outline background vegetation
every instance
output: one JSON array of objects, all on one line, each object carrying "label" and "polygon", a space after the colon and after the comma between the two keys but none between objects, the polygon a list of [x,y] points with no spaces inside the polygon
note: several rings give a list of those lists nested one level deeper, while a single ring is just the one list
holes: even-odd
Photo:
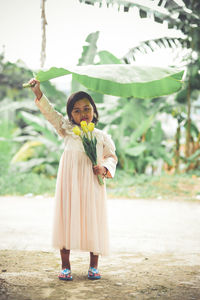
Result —
[{"label": "background vegetation", "polygon": [[[178,195],[195,198],[199,192],[194,186],[199,185],[200,165],[200,134],[196,116],[199,112],[200,93],[199,82],[200,59],[199,52],[200,48],[199,19],[199,6],[190,1],[183,1],[192,12],[188,13],[182,8],[177,19],[167,20],[171,26],[178,26],[185,33],[185,38],[179,41],[179,63],[174,59],[174,63],[187,69],[184,87],[179,93],[166,97],[142,100],[134,98],[119,98],[111,96],[106,96],[89,91],[96,101],[100,115],[99,128],[103,129],[112,135],[116,145],[119,162],[115,179],[107,182],[110,194],[114,196],[141,197],[174,197]],[[4,54],[0,54],[0,61],[0,194],[43,194],[48,193],[53,194],[55,187],[56,175],[60,156],[63,149],[62,141],[58,137],[52,128],[39,112],[34,104],[32,92],[28,89],[23,89],[22,84],[30,79],[34,74],[20,61],[14,64],[4,60]],[[109,64],[130,63],[137,60],[137,55],[148,55],[149,51],[157,51],[156,43],[162,47],[174,48],[175,39],[166,37],[158,40],[144,42],[131,50],[123,58],[118,58],[107,51],[98,51],[97,44],[99,32],[93,32],[86,39],[82,54],[77,64],[81,65],[94,64]],[[65,114],[65,107],[67,96],[76,90],[87,90],[77,82],[72,80],[71,90],[66,93],[58,90],[54,85],[49,82],[42,83],[42,89],[58,111]],[[89,1],[92,5],[94,1]],[[159,18],[158,11],[156,17]],[[186,55],[182,56],[183,51]]]}]

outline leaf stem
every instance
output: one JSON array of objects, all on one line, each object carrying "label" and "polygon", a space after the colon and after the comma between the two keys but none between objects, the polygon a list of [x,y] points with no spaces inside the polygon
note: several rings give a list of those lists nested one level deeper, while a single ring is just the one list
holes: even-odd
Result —
[{"label": "leaf stem", "polygon": [[25,83],[21,86],[24,88],[28,88],[32,86],[28,83]]}]

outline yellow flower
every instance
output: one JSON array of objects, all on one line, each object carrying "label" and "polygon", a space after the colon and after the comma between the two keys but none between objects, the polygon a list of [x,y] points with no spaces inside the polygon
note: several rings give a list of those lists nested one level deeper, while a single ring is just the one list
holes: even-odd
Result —
[{"label": "yellow flower", "polygon": [[81,131],[79,127],[77,126],[76,125],[73,129],[73,131],[76,135],[80,136],[81,135]]},{"label": "yellow flower", "polygon": [[85,127],[87,127],[87,122],[85,121],[81,121],[80,124],[82,129]]},{"label": "yellow flower", "polygon": [[93,131],[95,126],[94,123],[90,122],[88,125],[88,129],[91,133]]},{"label": "yellow flower", "polygon": [[87,133],[88,131],[88,126],[83,126],[82,129],[84,133]]}]

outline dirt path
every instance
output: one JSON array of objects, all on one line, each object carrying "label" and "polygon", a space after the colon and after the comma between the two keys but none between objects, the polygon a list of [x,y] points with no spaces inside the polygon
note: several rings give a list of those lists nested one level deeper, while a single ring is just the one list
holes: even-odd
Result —
[{"label": "dirt path", "polygon": [[136,200],[108,200],[111,235],[111,244],[112,256],[107,258],[101,258],[99,267],[103,278],[99,281],[92,282],[87,279],[88,259],[88,253],[72,252],[71,261],[74,282],[64,282],[58,280],[57,275],[60,269],[60,259],[58,251],[52,251],[50,245],[51,211],[53,204],[53,199],[21,197],[0,197],[0,300],[37,300],[48,299],[79,300],[83,299],[96,300],[150,299],[191,300],[200,300],[200,237],[199,233],[200,223],[200,203]]},{"label": "dirt path", "polygon": [[101,259],[101,267],[102,279],[98,281],[92,282],[87,279],[87,275],[88,260],[86,254],[76,255],[72,258],[73,278],[73,282],[65,282],[57,280],[57,271],[60,266],[60,262],[59,258],[56,254],[51,252],[23,251],[0,250],[1,261],[0,265],[1,269],[0,282],[0,300],[10,299],[21,300],[27,300],[31,299],[38,300],[44,299],[77,300],[85,299],[96,300],[105,299],[109,300],[136,299],[156,299],[185,300],[200,299],[200,255],[194,255],[195,265],[185,264],[185,258],[180,257],[176,257],[172,254],[164,254],[143,256],[142,254],[125,254],[121,253],[115,254],[111,260],[107,258]]}]

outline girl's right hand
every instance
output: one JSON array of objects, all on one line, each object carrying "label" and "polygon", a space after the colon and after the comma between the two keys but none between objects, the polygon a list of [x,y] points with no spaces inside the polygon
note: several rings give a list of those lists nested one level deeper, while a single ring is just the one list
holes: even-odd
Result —
[{"label": "girl's right hand", "polygon": [[43,94],[42,93],[40,89],[40,82],[34,78],[32,78],[29,82],[29,83],[31,86],[31,88],[33,92],[36,96],[38,100],[40,100]]}]

